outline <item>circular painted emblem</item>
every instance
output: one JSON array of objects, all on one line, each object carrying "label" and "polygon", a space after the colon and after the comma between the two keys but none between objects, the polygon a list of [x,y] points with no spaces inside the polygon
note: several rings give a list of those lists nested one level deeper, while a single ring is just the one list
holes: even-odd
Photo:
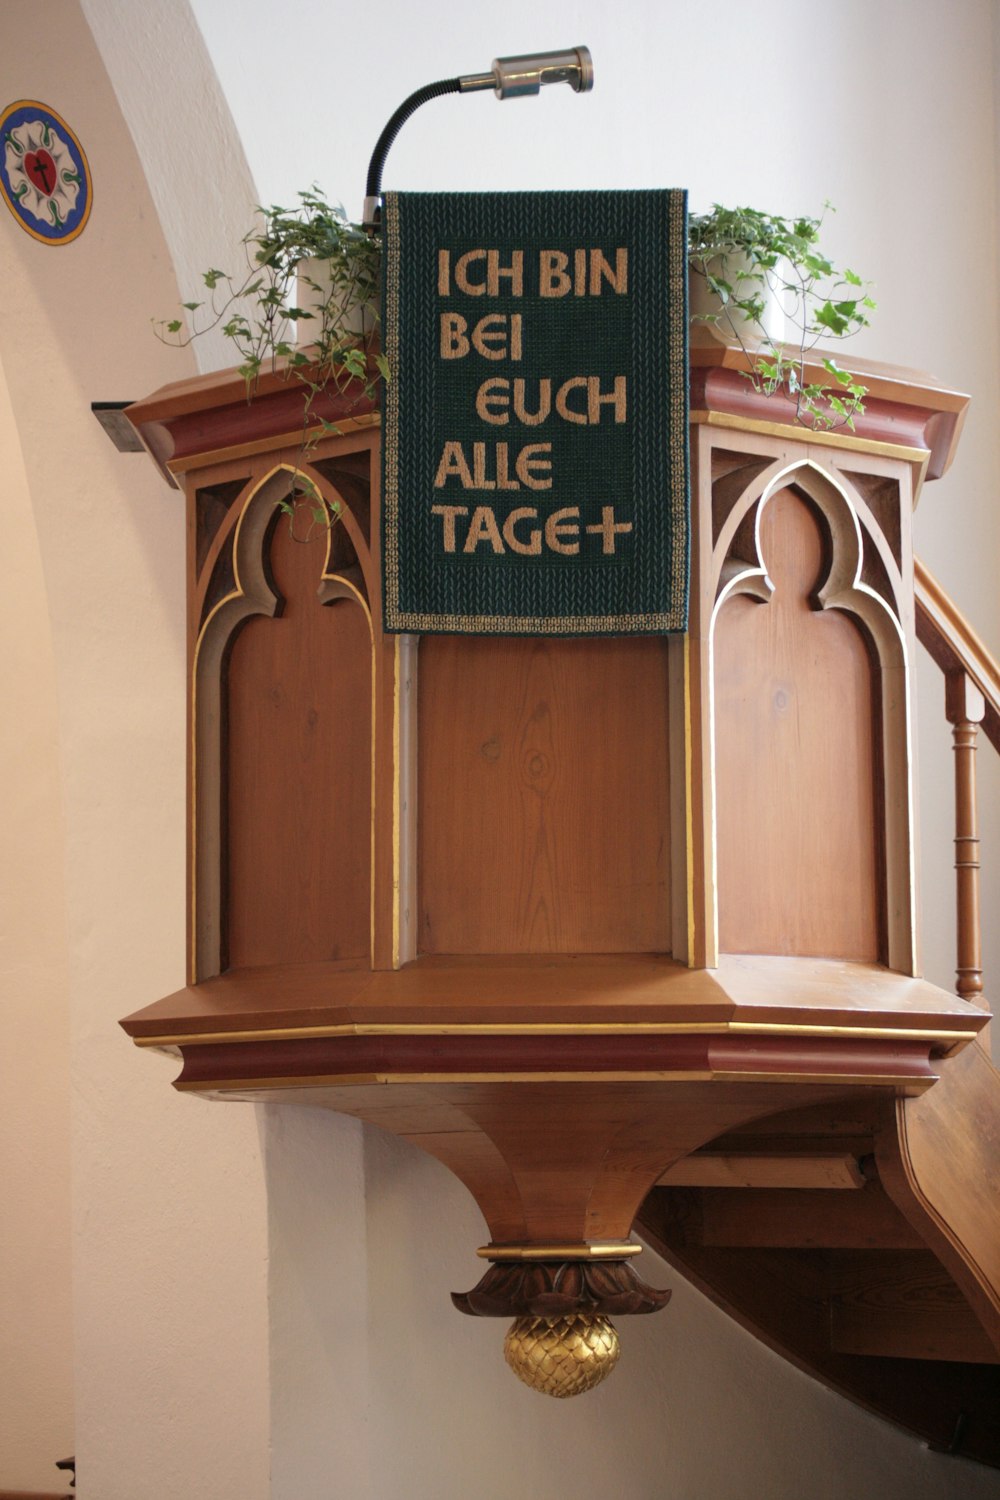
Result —
[{"label": "circular painted emblem", "polygon": [[89,164],[77,137],[56,112],[37,101],[18,101],[6,108],[0,116],[0,190],[7,205],[26,232],[45,244],[66,244],[82,233],[91,212],[92,192]]}]

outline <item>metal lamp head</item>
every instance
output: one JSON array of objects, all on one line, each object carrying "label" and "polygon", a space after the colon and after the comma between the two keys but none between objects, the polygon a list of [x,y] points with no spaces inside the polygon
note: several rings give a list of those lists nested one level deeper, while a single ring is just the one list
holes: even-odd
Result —
[{"label": "metal lamp head", "polygon": [[490,72],[464,77],[459,80],[462,93],[492,88],[499,99],[536,95],[544,84],[567,82],[576,93],[593,89],[594,69],[591,53],[585,45],[575,48],[494,59]]}]

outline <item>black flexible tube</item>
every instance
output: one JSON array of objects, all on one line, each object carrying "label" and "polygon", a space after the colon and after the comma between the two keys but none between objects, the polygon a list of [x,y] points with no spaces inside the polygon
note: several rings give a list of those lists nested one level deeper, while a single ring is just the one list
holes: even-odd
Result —
[{"label": "black flexible tube", "polygon": [[460,78],[439,81],[422,87],[409,96],[395,111],[385,126],[375,146],[368,169],[367,190],[368,199],[380,196],[382,173],[387,154],[400,129],[417,108],[432,99],[443,95],[460,91]]}]

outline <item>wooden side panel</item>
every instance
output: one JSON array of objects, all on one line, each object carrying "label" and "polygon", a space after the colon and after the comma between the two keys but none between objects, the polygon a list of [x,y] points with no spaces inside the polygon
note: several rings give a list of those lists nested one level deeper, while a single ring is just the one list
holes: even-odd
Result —
[{"label": "wooden side panel", "polygon": [[762,512],[760,549],[775,591],[766,605],[740,595],[723,604],[715,629],[715,710],[720,951],[878,960],[882,946],[879,810],[875,799],[877,704],[867,646],[857,625],[840,610],[814,610],[810,599],[826,572],[823,535],[813,509],[789,489],[772,498]]},{"label": "wooden side panel", "polygon": [[305,545],[292,539],[286,517],[279,517],[271,532],[270,564],[275,586],[285,603],[276,619],[254,618],[244,625],[233,645],[228,668],[226,873],[224,922],[229,967],[238,967],[368,956],[371,942],[371,639],[365,611],[351,601],[322,606],[317,598],[326,552],[323,536]]},{"label": "wooden side panel", "polygon": [[1000,1075],[978,1043],[964,1049],[944,1067],[942,1078],[923,1100],[898,1100],[876,1142],[879,1172],[891,1197],[952,1275],[1000,1352],[1000,1186],[996,1167],[1000,1154]]},{"label": "wooden side panel", "polygon": [[863,1250],[831,1257],[831,1349],[839,1353],[992,1364],[1000,1363],[1000,1356],[952,1279],[930,1251],[917,1249],[888,1253]]},{"label": "wooden side panel", "polygon": [[419,828],[420,948],[426,953],[670,952],[667,643],[661,638],[562,640],[441,637],[426,638],[421,647],[419,733]]},{"label": "wooden side panel", "polygon": [[920,1249],[923,1242],[875,1182],[847,1195],[820,1189],[750,1189],[739,1191],[723,1188],[691,1190],[673,1201],[690,1206],[691,1219],[687,1229],[688,1243],[709,1247],[867,1250],[874,1247],[909,1250]]}]

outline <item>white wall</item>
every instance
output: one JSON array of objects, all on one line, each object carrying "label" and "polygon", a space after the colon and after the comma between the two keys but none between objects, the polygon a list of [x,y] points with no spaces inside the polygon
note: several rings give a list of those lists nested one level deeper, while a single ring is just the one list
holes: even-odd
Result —
[{"label": "white wall", "polygon": [[[33,508],[56,666],[39,668],[35,709],[43,726],[57,695],[69,979],[34,977],[71,1014],[77,1435],[82,1500],[278,1499],[441,1500],[623,1496],[691,1500],[988,1496],[1000,1491],[996,1474],[932,1454],[821,1389],[770,1355],[654,1261],[645,1274],[676,1289],[670,1308],[658,1318],[623,1320],[624,1363],[609,1385],[576,1403],[548,1403],[517,1386],[500,1359],[501,1324],[455,1315],[446,1295],[476,1280],[482,1228],[475,1205],[441,1167],[398,1142],[317,1112],[209,1105],[170,1093],[171,1064],[130,1049],[115,1020],[182,982],[183,659],[180,504],[143,459],[116,455],[86,410],[90,399],[136,396],[191,367],[153,342],[147,325],[174,303],[173,267],[187,295],[248,207],[253,185],[183,1],[81,0],[118,94],[115,102],[75,0],[6,0],[0,74],[4,98],[39,96],[66,116],[84,139],[99,186],[93,221],[74,247],[35,247],[7,215],[0,224],[0,348],[24,462],[4,456],[4,497],[31,552],[24,490]],[[995,503],[997,362],[994,17],[990,0],[834,0],[721,0],[711,9],[675,1],[564,7],[514,0],[497,10],[384,0],[377,10],[300,0],[277,16],[270,0],[196,0],[195,11],[262,198],[286,201],[315,178],[358,212],[369,150],[391,109],[420,82],[485,66],[494,54],[586,41],[596,55],[597,89],[579,100],[564,89],[501,107],[489,96],[437,101],[413,118],[390,155],[387,185],[416,188],[688,185],[696,208],[716,198],[809,213],[833,198],[832,247],[879,284],[879,321],[857,351],[930,369],[975,395],[955,473],[926,491],[918,524],[920,550],[994,646],[1000,641]],[[51,759],[14,771],[47,808],[44,869],[60,879]],[[947,838],[948,753],[927,740],[925,796],[938,843]],[[933,886],[932,974],[947,979],[949,882]],[[66,1142],[55,1112],[38,1126],[52,1181],[65,1173]],[[26,586],[24,616],[43,610],[38,572]],[[47,1483],[44,1475],[0,1471],[0,1484]],[[991,791],[992,849],[1000,850],[996,797]],[[40,1280],[17,1269],[36,1306]]]},{"label": "white wall", "polygon": [[0,785],[12,792],[0,801],[0,984],[6,1039],[0,1058],[0,1097],[4,1102],[0,1147],[3,1211],[0,1218],[0,1403],[7,1437],[0,1480],[24,1487],[53,1477],[52,1461],[73,1451],[70,1169],[70,1050],[62,811],[55,671],[46,596],[29,489],[3,369],[0,364],[0,451],[3,455],[4,586],[0,591],[0,703]]},{"label": "white wall", "polygon": [[[255,1111],[217,1111],[171,1092],[171,1063],[138,1055],[116,1024],[121,1016],[184,983],[184,521],[180,496],[166,488],[143,456],[117,454],[88,409],[92,400],[128,399],[192,370],[191,358],[166,351],[150,336],[150,319],[177,299],[170,261],[137,157],[77,3],[7,0],[2,13],[0,99],[39,98],[64,116],[83,141],[95,180],[94,212],[82,237],[60,248],[38,244],[0,208],[0,352],[21,455],[4,425],[0,498],[5,520],[4,654],[21,690],[34,674],[37,692],[4,702],[5,784],[5,895],[17,972],[4,974],[4,1052],[12,1048],[10,1088],[2,1094],[3,1136],[31,1167],[5,1174],[2,1219],[24,1247],[5,1286],[0,1361],[0,1487],[57,1488],[52,1462],[77,1448],[81,1495],[101,1500],[195,1496],[260,1500],[268,1493],[267,1223]],[[21,1425],[22,1388],[35,1397],[35,1420]],[[73,1328],[67,1328],[69,1237],[72,1241]],[[43,1383],[31,1365],[48,1354]],[[72,1206],[65,1179],[72,1149]],[[169,48],[158,62],[166,88]]]}]

